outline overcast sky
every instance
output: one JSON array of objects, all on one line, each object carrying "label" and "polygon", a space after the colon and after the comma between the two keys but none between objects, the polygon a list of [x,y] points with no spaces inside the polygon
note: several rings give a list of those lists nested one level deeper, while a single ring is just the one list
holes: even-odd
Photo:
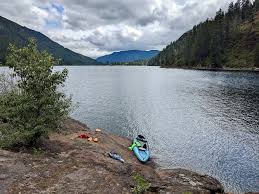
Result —
[{"label": "overcast sky", "polygon": [[155,49],[160,50],[172,41],[176,40],[181,34],[190,29],[195,25],[209,17],[213,17],[219,8],[225,9],[232,0],[52,0],[0,0],[0,15],[29,28],[42,32],[53,40],[72,50],[93,58],[116,51],[134,49],[148,50]]}]

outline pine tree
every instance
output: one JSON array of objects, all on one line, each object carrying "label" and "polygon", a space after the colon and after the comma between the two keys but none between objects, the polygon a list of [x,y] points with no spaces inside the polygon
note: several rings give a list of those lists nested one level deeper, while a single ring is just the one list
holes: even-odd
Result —
[{"label": "pine tree", "polygon": [[231,18],[229,19],[232,19],[234,15],[235,7],[234,9],[234,4],[235,3],[231,2],[228,8],[228,11],[226,15],[229,17]]},{"label": "pine tree", "polygon": [[253,15],[253,11],[252,2],[251,4],[250,0],[242,0],[241,7],[241,16],[243,21],[246,20],[251,20]]},{"label": "pine tree", "polygon": [[259,11],[259,0],[255,0],[255,5],[256,11]]},{"label": "pine tree", "polygon": [[259,43],[256,44],[255,57],[255,67],[259,68]]},{"label": "pine tree", "polygon": [[234,6],[234,14],[238,17],[240,17],[241,7],[241,0],[237,0],[237,1]]},{"label": "pine tree", "polygon": [[224,26],[223,20],[224,22],[224,13],[221,8],[216,14],[215,19],[215,23],[214,32],[212,36],[211,51],[211,56],[212,68],[221,68],[222,66],[223,57],[222,54],[224,43],[224,34],[223,30],[224,28],[223,24]]}]

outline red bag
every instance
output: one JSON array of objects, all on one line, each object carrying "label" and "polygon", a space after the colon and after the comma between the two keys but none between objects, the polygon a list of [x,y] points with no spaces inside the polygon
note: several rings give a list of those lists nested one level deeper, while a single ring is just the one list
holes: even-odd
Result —
[{"label": "red bag", "polygon": [[79,138],[86,139],[90,137],[86,134],[81,134],[77,137]]}]

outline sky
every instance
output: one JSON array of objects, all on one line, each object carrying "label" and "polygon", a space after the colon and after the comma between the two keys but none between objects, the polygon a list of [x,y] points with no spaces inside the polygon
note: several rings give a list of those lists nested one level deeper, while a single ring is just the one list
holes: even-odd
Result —
[{"label": "sky", "polygon": [[40,32],[67,48],[87,56],[94,58],[117,51],[137,49],[142,50],[162,49],[171,42],[178,39],[183,33],[202,21],[215,16],[216,11],[221,8],[226,9],[232,0],[135,0],[0,0],[0,15],[19,24]]}]

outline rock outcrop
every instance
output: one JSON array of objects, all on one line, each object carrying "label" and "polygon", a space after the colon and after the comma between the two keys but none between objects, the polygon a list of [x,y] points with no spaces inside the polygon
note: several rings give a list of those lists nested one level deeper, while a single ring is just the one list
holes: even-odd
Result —
[{"label": "rock outcrop", "polygon": [[[131,193],[134,186],[133,176],[142,175],[151,185],[147,193],[207,193],[223,193],[223,186],[215,179],[205,175],[201,175],[191,171],[182,169],[170,169],[172,170],[160,169],[152,160],[147,164],[141,164],[127,148],[131,142],[129,139],[101,132],[92,131],[85,125],[75,120],[69,119],[62,125],[59,132],[51,134],[49,139],[42,142],[41,149],[35,149],[29,152],[13,152],[0,150],[0,193],[92,193],[108,193],[112,194],[125,193]],[[115,151],[121,154],[125,161],[125,164],[112,159],[107,156],[108,151]],[[82,132],[99,139],[97,143],[83,139],[77,138]]]}]

